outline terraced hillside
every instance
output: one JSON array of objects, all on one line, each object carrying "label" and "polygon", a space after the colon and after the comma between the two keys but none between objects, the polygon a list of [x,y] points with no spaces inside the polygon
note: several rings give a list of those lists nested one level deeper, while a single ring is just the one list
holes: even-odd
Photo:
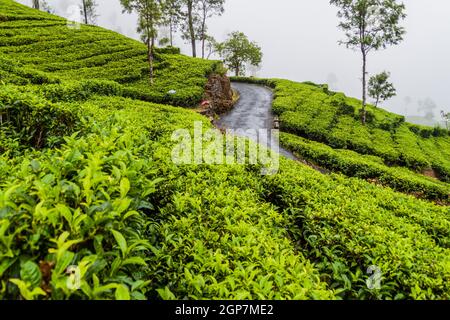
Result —
[{"label": "terraced hillside", "polygon": [[238,78],[235,81],[255,82],[274,87],[276,97],[272,110],[280,117],[282,143],[301,157],[330,170],[365,179],[386,185],[403,192],[411,193],[417,196],[448,202],[450,194],[450,135],[446,129],[427,127],[406,123],[404,117],[368,105],[368,125],[362,125],[359,115],[361,104],[359,100],[347,97],[341,93],[330,92],[327,87],[308,83],[300,83],[284,80],[274,80]]},{"label": "terraced hillside", "polygon": [[[145,73],[141,80],[119,83],[109,76],[108,62],[94,67],[88,59],[58,60],[35,48],[48,45],[47,39],[67,32],[66,42],[88,35],[108,42],[113,36],[125,43],[137,43],[100,28],[84,27],[78,32],[48,25],[60,22],[59,18],[32,10],[9,0],[0,0],[1,65],[0,106],[0,299],[383,299],[450,299],[450,209],[355,178],[337,174],[324,175],[300,163],[281,158],[279,173],[271,176],[261,176],[261,165],[175,165],[171,156],[175,143],[171,136],[175,129],[194,130],[194,121],[200,121],[206,129],[211,127],[209,120],[188,109],[133,99],[128,90],[143,91],[145,95],[162,94],[161,84],[197,93],[214,63],[160,52],[161,63],[155,87],[144,86]],[[62,65],[96,69],[102,76],[95,79],[72,79],[59,69]],[[380,289],[369,289],[367,268],[377,266],[381,272]],[[23,25],[46,24],[26,36],[20,32],[7,34],[14,23]],[[48,46],[55,56],[76,53],[67,43],[59,51],[56,47]],[[66,273],[74,270],[79,273],[79,281]],[[112,53],[103,57],[108,61],[118,60]],[[139,62],[126,68],[138,69],[144,66]],[[58,61],[58,68],[48,69],[49,65]],[[182,69],[172,59],[185,62]],[[20,43],[28,36],[28,44]]]},{"label": "terraced hillside", "polygon": [[[13,2],[3,0],[0,4],[2,26],[0,30],[0,54],[9,56],[5,64],[28,68],[45,73],[51,73],[52,77],[65,81],[67,86],[75,81],[84,81],[89,79],[114,81],[120,84],[123,89],[123,95],[152,102],[165,103],[189,107],[195,106],[201,99],[206,81],[205,76],[213,72],[220,65],[214,61],[187,58],[179,53],[178,48],[157,49],[155,66],[156,82],[151,88],[148,84],[148,70],[145,45],[137,41],[130,39],[111,31],[97,27],[81,25],[79,29],[73,27],[64,19],[28,8],[22,7]],[[172,90],[176,90],[175,94],[168,94]]]}]

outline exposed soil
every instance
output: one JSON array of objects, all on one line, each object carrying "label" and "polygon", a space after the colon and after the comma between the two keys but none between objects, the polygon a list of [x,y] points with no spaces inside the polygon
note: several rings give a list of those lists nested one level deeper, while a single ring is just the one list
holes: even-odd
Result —
[{"label": "exposed soil", "polygon": [[435,179],[439,179],[439,176],[434,169],[427,169],[423,171],[422,174],[428,177],[435,178]]}]

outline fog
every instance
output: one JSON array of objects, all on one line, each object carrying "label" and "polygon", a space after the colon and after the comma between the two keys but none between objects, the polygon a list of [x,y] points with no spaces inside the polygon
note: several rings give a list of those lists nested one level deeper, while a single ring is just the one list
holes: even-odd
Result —
[{"label": "fog", "polygon": [[[262,66],[256,76],[283,78],[299,81],[311,81],[319,83],[329,83],[333,90],[344,91],[348,96],[361,97],[361,59],[360,54],[338,45],[338,41],[343,38],[343,33],[337,29],[338,20],[335,8],[326,0],[227,0],[224,16],[209,19],[209,33],[218,40],[224,40],[228,33],[236,30],[243,31],[250,39],[255,41],[262,47],[264,55]],[[435,118],[439,120],[439,110],[450,112],[450,96],[447,90],[450,83],[450,24],[448,20],[450,13],[450,0],[404,0],[408,15],[403,24],[407,31],[404,41],[400,45],[369,55],[368,68],[371,75],[385,70],[391,72],[393,82],[397,89],[398,96],[383,104],[383,107],[394,112],[410,116],[417,115],[424,116],[427,112],[422,106],[433,104]],[[98,25],[137,39],[136,26],[136,15],[123,14],[119,0],[98,0]],[[71,0],[47,0],[58,15],[67,16],[68,7],[81,1]],[[190,47],[178,37],[175,45],[181,47],[183,53],[190,54]],[[30,5],[32,0],[18,1]]]}]

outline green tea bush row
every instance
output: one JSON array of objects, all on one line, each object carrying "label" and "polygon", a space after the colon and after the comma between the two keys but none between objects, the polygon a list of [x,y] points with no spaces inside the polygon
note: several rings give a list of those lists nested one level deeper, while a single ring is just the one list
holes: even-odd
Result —
[{"label": "green tea bush row", "polygon": [[449,133],[449,131],[445,129],[438,127],[430,127],[413,124],[408,124],[409,129],[413,132],[419,136],[423,138],[438,137],[448,137]]},{"label": "green tea bush row", "polygon": [[450,199],[450,185],[426,177],[401,167],[389,167],[383,164],[383,160],[379,158],[374,162],[372,156],[364,156],[349,150],[335,150],[328,146],[293,135],[282,133],[280,137],[283,146],[297,154],[302,158],[313,162],[330,170],[340,172],[348,176],[372,180],[377,178],[377,182],[402,192],[413,193],[416,195],[433,200],[440,200],[448,203]]},{"label": "green tea bush row", "polygon": [[295,253],[292,244],[287,237],[285,226],[289,222],[269,205],[255,201],[259,196],[247,186],[253,184],[252,177],[241,168],[228,167],[194,168],[187,167],[177,170],[178,178],[169,184],[171,190],[177,190],[170,203],[161,210],[159,244],[154,250],[155,260],[150,267],[155,271],[159,295],[164,299],[254,299],[258,300],[275,299],[334,299],[334,292],[326,288],[315,268],[303,255],[302,249]]},{"label": "green tea bush row", "polygon": [[[266,199],[278,206],[292,221],[289,228],[293,239],[298,245],[299,250],[306,250],[308,258],[314,262],[321,272],[323,280],[328,282],[331,288],[336,288],[339,295],[347,299],[448,299],[450,290],[449,248],[450,240],[448,231],[450,213],[448,207],[439,208],[431,204],[378,187],[358,179],[351,179],[336,175],[326,176],[305,167],[286,163],[282,165],[282,170],[279,175],[265,178]],[[370,290],[367,285],[367,271],[370,266],[376,266],[381,272],[380,290]]]},{"label": "green tea bush row", "polygon": [[113,81],[101,80],[87,80],[83,81],[64,82],[63,84],[50,85],[44,86],[39,89],[46,99],[54,102],[63,101],[72,101],[85,100],[94,95],[114,95],[119,96],[123,94],[123,89],[121,85]]},{"label": "green tea bush row", "polygon": [[0,80],[6,83],[21,85],[32,84],[46,84],[59,83],[60,81],[58,78],[46,73],[28,67],[24,67],[15,61],[16,60],[9,59],[0,54]]},{"label": "green tea bush row", "polygon": [[32,93],[21,93],[17,88],[9,86],[0,86],[0,106],[1,126],[0,130],[7,128],[13,131],[16,137],[22,145],[26,145],[35,148],[54,147],[62,140],[64,136],[75,129],[76,116],[69,109],[56,105],[50,103]]}]

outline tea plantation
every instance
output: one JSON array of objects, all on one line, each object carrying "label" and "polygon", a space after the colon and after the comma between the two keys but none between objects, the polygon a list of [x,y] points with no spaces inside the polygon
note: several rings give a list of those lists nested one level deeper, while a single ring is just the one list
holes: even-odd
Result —
[{"label": "tea plantation", "polygon": [[[202,97],[206,77],[220,69],[220,63],[185,57],[174,50],[159,50],[155,86],[148,87],[145,70],[145,46],[102,28],[81,26],[80,30],[67,28],[65,20],[18,4],[10,0],[0,1],[0,299],[450,299],[450,208],[441,203],[448,194],[448,136],[441,131],[409,125],[398,116],[370,108],[373,117],[368,127],[357,125],[357,102],[313,85],[277,80],[260,82],[275,86],[274,110],[281,116],[283,127],[282,141],[300,155],[340,173],[323,174],[299,162],[282,158],[278,175],[262,176],[260,165],[175,165],[171,159],[173,131],[181,128],[193,131],[195,121],[201,121],[205,129],[212,127],[208,119],[184,107],[194,107]],[[369,266],[376,266],[381,270],[380,289],[368,289]],[[418,172],[427,167],[435,169],[442,181],[425,177]],[[68,273],[74,265],[79,269],[79,286],[74,288]],[[384,186],[366,182],[366,178],[377,178]],[[398,192],[421,193],[422,199]],[[176,95],[168,95],[168,90],[176,90]],[[317,118],[317,125],[307,125]]]},{"label": "tea plantation", "polygon": [[[450,136],[448,131],[440,128],[425,127],[406,123],[404,117],[368,105],[368,125],[362,125],[359,116],[361,105],[360,101],[340,93],[330,92],[326,85],[318,85],[311,83],[299,83],[286,80],[272,79],[237,78],[233,80],[267,85],[275,90],[275,100],[273,104],[273,110],[280,118],[282,144],[300,157],[330,170],[373,181],[416,196],[448,203],[450,195]],[[425,175],[425,171],[432,172],[433,178]]]}]

